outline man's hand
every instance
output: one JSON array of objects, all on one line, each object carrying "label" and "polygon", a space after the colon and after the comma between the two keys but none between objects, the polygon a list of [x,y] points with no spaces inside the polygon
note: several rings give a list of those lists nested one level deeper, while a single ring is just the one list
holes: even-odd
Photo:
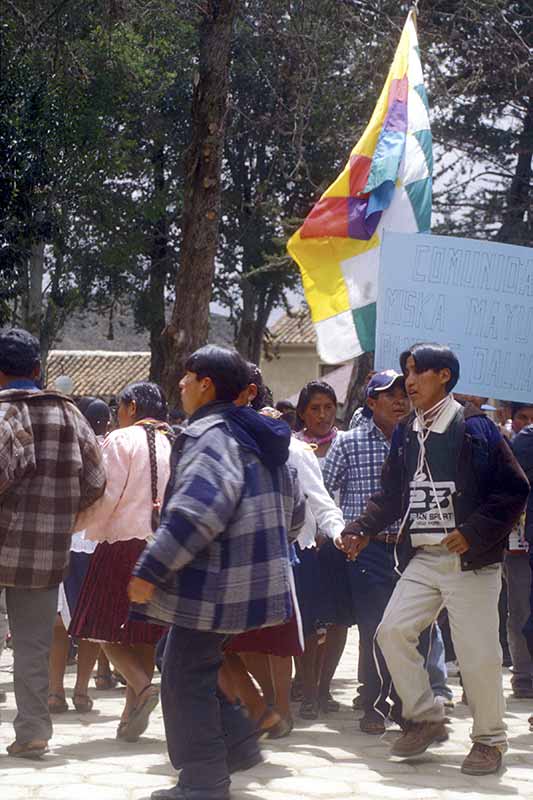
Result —
[{"label": "man's hand", "polygon": [[464,536],[458,529],[455,529],[442,540],[442,544],[446,546],[449,552],[462,555],[469,550],[470,546],[467,540]]},{"label": "man's hand", "polygon": [[348,559],[354,561],[360,553],[369,543],[369,537],[361,534],[350,534],[342,536],[342,549]]},{"label": "man's hand", "polygon": [[128,595],[131,603],[145,604],[150,601],[156,588],[154,584],[137,577],[132,577],[128,585]]}]

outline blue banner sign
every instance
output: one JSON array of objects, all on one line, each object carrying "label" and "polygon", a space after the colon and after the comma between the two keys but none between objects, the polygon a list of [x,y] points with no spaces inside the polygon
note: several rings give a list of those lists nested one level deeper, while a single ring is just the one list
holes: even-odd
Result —
[{"label": "blue banner sign", "polygon": [[386,232],[382,241],[377,308],[376,353],[376,369],[399,368],[399,353],[417,342],[435,342],[448,345],[456,352],[461,364],[461,377],[456,391],[466,394],[503,400],[533,402],[533,249],[491,242],[421,234],[402,234]]}]

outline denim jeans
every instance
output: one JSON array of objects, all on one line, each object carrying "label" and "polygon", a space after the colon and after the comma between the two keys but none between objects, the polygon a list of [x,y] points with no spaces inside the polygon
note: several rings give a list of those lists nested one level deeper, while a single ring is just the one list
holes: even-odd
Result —
[{"label": "denim jeans", "polygon": [[[169,632],[164,653],[161,686],[161,697],[168,751],[171,762],[176,769],[181,769],[179,784],[188,800],[228,800],[230,781],[227,760],[227,738],[224,734],[220,701],[217,691],[217,678],[222,659],[222,647],[226,637],[221,634],[182,628],[174,625]],[[231,706],[226,702],[224,712],[225,721],[231,715]]]},{"label": "denim jeans", "polygon": [[393,689],[389,672],[382,654],[378,647],[374,651],[374,637],[393,590],[395,583],[374,582],[367,573],[361,573],[351,584],[352,596],[357,613],[359,634],[359,666],[358,673],[360,682],[359,693],[365,715],[374,715],[375,709],[384,716],[388,716],[390,710],[389,697],[393,700],[395,706],[399,701]]},{"label": "denim jeans", "polygon": [[523,628],[523,632],[528,648],[530,654],[533,660],[533,544],[530,544],[529,560],[529,564],[532,578],[530,586],[530,598],[529,596],[530,611],[529,616]]},{"label": "denim jeans", "polygon": [[447,684],[447,672],[445,660],[445,649],[441,629],[436,621],[432,626],[424,631],[420,637],[419,644],[419,652],[425,657],[425,667],[429,676],[431,687],[435,696],[440,696],[450,701],[453,697],[453,693],[451,689]]},{"label": "denim jeans", "polygon": [[255,726],[238,705],[229,702],[217,687],[218,669],[222,659],[222,645],[226,637],[219,634],[172,627],[158,644],[158,656],[162,661],[161,695],[168,750],[171,762],[176,770],[182,769],[179,785],[188,800],[227,800],[229,788],[229,772],[259,755]]}]

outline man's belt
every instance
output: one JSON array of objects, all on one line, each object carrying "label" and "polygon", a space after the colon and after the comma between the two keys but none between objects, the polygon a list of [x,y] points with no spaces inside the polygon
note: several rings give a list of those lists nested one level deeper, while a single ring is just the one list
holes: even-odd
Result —
[{"label": "man's belt", "polygon": [[371,538],[371,540],[376,541],[383,542],[387,544],[395,544],[397,539],[397,534],[381,533]]}]

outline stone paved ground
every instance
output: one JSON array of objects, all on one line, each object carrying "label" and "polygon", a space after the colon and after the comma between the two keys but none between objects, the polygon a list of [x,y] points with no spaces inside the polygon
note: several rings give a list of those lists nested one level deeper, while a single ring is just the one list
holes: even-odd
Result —
[{"label": "stone paved ground", "polygon": [[[398,732],[394,727],[381,738],[366,736],[357,731],[351,705],[355,687],[353,678],[357,639],[353,630],[334,684],[334,693],[343,703],[342,711],[314,723],[298,721],[290,738],[269,745],[264,751],[265,763],[247,772],[235,775],[233,781],[233,800],[281,800],[354,797],[382,800],[468,800],[475,798],[502,800],[506,797],[533,798],[533,734],[529,733],[527,719],[533,708],[533,702],[509,700],[506,718],[510,736],[510,748],[502,775],[477,778],[461,775],[459,768],[468,746],[469,716],[467,708],[459,704],[452,714],[451,740],[418,759],[406,763],[389,758],[388,747]],[[136,744],[117,743],[114,736],[122,701],[122,691],[94,692],[95,709],[91,714],[79,716],[75,711],[57,717],[51,753],[41,762],[28,762],[12,759],[3,754],[12,737],[10,722],[15,714],[10,678],[11,660],[8,652],[0,665],[0,688],[8,691],[8,706],[1,708],[3,724],[0,728],[0,800],[148,800],[152,789],[171,785],[175,779],[167,761],[160,709],[154,713],[147,734]],[[461,695],[456,680],[452,680],[457,701]],[[509,674],[504,681],[509,695]],[[73,676],[69,675],[67,683],[72,688]]]}]

